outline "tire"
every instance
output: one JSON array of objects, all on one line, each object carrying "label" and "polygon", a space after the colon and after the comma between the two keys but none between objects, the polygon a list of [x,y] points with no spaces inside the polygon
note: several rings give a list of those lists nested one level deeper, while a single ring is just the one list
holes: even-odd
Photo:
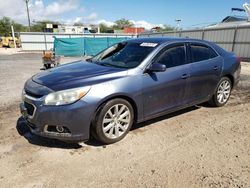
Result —
[{"label": "tire", "polygon": [[91,136],[92,136],[97,140],[105,144],[111,144],[119,141],[123,139],[127,134],[131,128],[132,125],[134,121],[134,112],[133,108],[129,102],[123,99],[121,99],[117,98],[109,101],[100,107],[92,124]]},{"label": "tire", "polygon": [[9,44],[9,48],[14,48],[15,47],[14,42],[15,41],[10,41]]},{"label": "tire", "polygon": [[209,102],[210,105],[214,107],[221,107],[225,105],[228,101],[230,97],[232,89],[232,84],[231,80],[227,77],[223,77],[219,82],[219,83],[215,91],[215,92]]},{"label": "tire", "polygon": [[44,64],[44,66],[46,70],[51,68],[51,64]]}]

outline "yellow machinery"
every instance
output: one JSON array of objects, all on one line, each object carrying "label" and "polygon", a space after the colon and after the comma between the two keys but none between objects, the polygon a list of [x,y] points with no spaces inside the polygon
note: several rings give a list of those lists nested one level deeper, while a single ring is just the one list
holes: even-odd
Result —
[{"label": "yellow machinery", "polygon": [[[14,48],[14,41],[13,37],[1,37],[0,43],[0,47],[5,47]],[[19,47],[20,47],[20,41],[16,36],[15,38],[16,46]]]}]

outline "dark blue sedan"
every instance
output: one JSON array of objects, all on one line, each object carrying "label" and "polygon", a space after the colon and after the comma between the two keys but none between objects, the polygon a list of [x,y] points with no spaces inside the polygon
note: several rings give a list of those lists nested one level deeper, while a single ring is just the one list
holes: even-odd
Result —
[{"label": "dark blue sedan", "polygon": [[220,107],[226,104],[233,88],[239,81],[240,69],[240,59],[233,54],[224,50],[213,43],[199,40],[189,39],[157,38],[143,38],[129,40],[110,47],[89,60],[70,63],[36,75],[26,82],[23,91],[23,101],[20,105],[21,112],[33,134],[65,141],[86,141],[92,136],[103,143],[110,144],[119,141],[125,137],[134,123],[142,122],[159,116],[207,101],[213,106]]}]

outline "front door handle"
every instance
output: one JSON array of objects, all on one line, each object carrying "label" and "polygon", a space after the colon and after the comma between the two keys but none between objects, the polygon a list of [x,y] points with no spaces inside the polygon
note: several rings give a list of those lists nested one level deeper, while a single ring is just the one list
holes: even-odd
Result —
[{"label": "front door handle", "polygon": [[190,75],[188,74],[183,74],[181,78],[184,79],[186,79],[190,77]]},{"label": "front door handle", "polygon": [[214,66],[213,70],[217,71],[219,68],[218,66]]}]

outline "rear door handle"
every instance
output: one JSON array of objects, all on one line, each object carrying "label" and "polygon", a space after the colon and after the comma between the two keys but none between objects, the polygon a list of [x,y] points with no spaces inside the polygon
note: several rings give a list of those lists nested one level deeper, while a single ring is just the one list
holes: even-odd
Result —
[{"label": "rear door handle", "polygon": [[183,74],[181,78],[184,79],[186,79],[190,77],[190,75],[188,74]]}]

